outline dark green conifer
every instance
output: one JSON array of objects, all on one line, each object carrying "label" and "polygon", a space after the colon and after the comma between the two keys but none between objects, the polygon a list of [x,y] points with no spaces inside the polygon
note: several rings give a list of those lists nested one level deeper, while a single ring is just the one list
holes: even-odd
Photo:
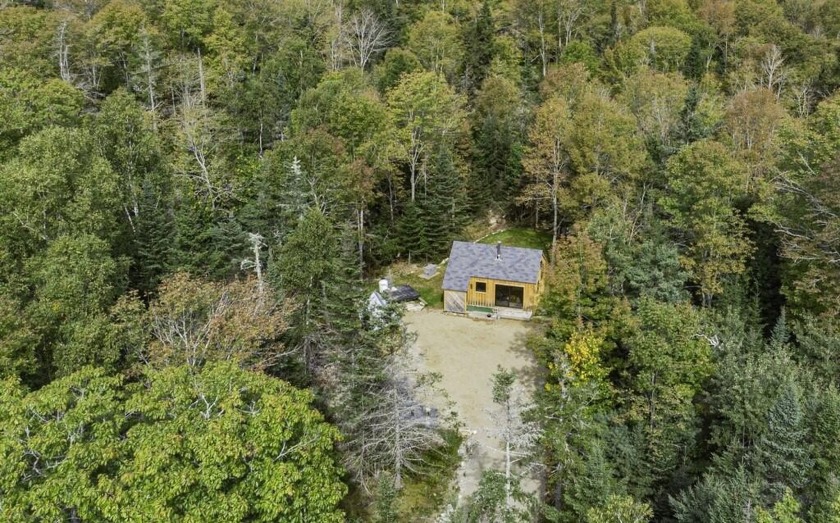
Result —
[{"label": "dark green conifer", "polygon": [[782,389],[775,403],[768,412],[766,431],[759,441],[755,455],[755,469],[765,481],[765,494],[770,505],[780,499],[787,487],[798,493],[806,484],[813,462],[808,454],[804,414],[801,401],[802,393],[801,388],[790,380]]},{"label": "dark green conifer", "polygon": [[472,23],[468,25],[464,37],[465,56],[463,66],[463,81],[465,90],[471,97],[481,85],[488,72],[494,53],[494,40],[495,30],[490,7],[488,0],[484,0],[480,10]]},{"label": "dark green conifer", "polygon": [[405,259],[413,261],[427,260],[429,252],[429,245],[424,221],[418,204],[414,202],[408,202],[405,207],[402,215],[399,219],[397,225],[397,235],[399,239],[400,251],[400,255]]}]

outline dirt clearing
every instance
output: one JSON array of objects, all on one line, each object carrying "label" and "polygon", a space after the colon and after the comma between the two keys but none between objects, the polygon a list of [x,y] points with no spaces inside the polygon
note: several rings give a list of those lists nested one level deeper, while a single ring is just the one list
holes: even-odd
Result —
[{"label": "dirt clearing", "polygon": [[448,393],[469,440],[472,450],[458,473],[458,482],[462,497],[475,492],[482,471],[489,469],[503,470],[503,456],[499,441],[492,432],[493,426],[487,410],[493,409],[491,377],[499,365],[515,371],[519,382],[531,393],[535,380],[535,363],[525,347],[525,339],[533,330],[533,324],[511,320],[483,321],[448,315],[436,310],[426,310],[418,312],[409,312],[404,316],[409,330],[417,333],[416,349],[422,365],[429,371],[442,375],[441,387]]}]

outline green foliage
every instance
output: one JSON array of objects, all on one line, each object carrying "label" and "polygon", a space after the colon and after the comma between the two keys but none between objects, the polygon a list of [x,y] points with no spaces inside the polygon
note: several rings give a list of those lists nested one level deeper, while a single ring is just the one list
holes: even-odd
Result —
[{"label": "green foliage", "polygon": [[[479,523],[492,521],[502,523],[514,523],[519,521],[528,520],[531,516],[527,508],[509,507],[505,506],[506,488],[508,482],[502,473],[495,471],[487,471],[481,475],[478,488],[472,497],[466,501],[464,506],[460,508],[460,514],[454,516],[467,523]],[[517,480],[513,488],[513,497],[520,503],[527,501],[527,496],[522,490]]]},{"label": "green foliage", "polygon": [[97,154],[89,134],[81,130],[51,127],[22,140],[18,155],[0,169],[0,181],[4,188],[0,203],[3,213],[3,234],[15,246],[17,255],[29,255],[35,249],[65,234],[92,234],[107,241],[113,238],[119,214],[119,198],[117,177],[106,160]]},{"label": "green foliage", "polygon": [[29,308],[29,314],[41,335],[41,344],[58,376],[68,375],[86,365],[100,365],[113,368],[120,357],[119,350],[108,343],[109,325],[104,313],[117,298],[124,283],[125,267],[109,256],[107,243],[89,234],[76,237],[63,236],[53,241],[42,256],[33,258],[28,267],[34,292],[34,299]]},{"label": "green foliage", "polygon": [[546,276],[547,290],[541,301],[541,308],[553,319],[552,334],[566,340],[581,324],[593,326],[597,332],[612,341],[621,326],[625,305],[621,298],[609,296],[608,266],[604,258],[602,246],[593,240],[586,231],[574,231],[574,233],[559,239],[550,256],[550,264]]},{"label": "green foliage", "polygon": [[[333,460],[332,447],[338,435],[335,430],[324,423],[321,415],[307,406],[312,396],[271,378],[237,370],[228,365],[209,366],[197,377],[183,367],[151,375],[148,391],[132,396],[125,408],[138,413],[143,421],[127,431],[126,446],[134,457],[127,465],[119,482],[126,491],[126,509],[133,508],[141,519],[164,514],[188,519],[275,520],[303,521],[311,517],[326,521],[340,521],[342,516],[334,508],[346,490],[337,480],[340,471]],[[179,478],[180,484],[161,480],[166,476]]]},{"label": "green foliage", "polygon": [[408,29],[407,36],[407,47],[417,58],[427,71],[442,75],[449,79],[454,79],[455,74],[461,62],[464,51],[460,41],[458,25],[455,19],[448,13],[437,10],[428,10],[425,15]]},{"label": "green foliage", "polygon": [[490,76],[481,85],[481,89],[475,96],[476,109],[473,124],[473,134],[475,143],[473,176],[470,182],[470,198],[477,211],[481,212],[486,205],[504,206],[517,191],[521,174],[521,158],[523,146],[523,128],[520,119],[522,111],[519,89],[508,79],[497,76]]},{"label": "green foliage", "polygon": [[35,348],[37,337],[32,327],[23,314],[19,303],[10,296],[0,293],[0,369],[4,378],[31,374],[37,367],[36,363]]},{"label": "green foliage", "polygon": [[462,459],[459,452],[464,439],[456,429],[446,428],[441,434],[445,446],[430,450],[426,455],[423,463],[419,465],[418,472],[408,478],[401,492],[399,500],[399,509],[404,518],[410,518],[421,514],[431,516],[438,515],[451,492],[450,480],[459,467]]},{"label": "green foliage", "polygon": [[[507,226],[484,240],[547,250],[549,262],[532,347],[542,381],[528,423],[541,437],[535,449],[546,476],[537,493],[550,521],[836,521],[840,496],[838,376],[840,114],[839,7],[832,0],[455,0],[450,2],[217,0],[0,1],[0,373],[9,392],[0,403],[0,509],[8,520],[234,520],[341,521],[335,506],[343,491],[334,459],[349,465],[351,517],[395,521],[434,517],[459,460],[452,434],[405,426],[402,408],[420,402],[396,356],[411,343],[393,313],[377,319],[364,306],[364,283],[395,261],[440,261],[455,238]],[[523,488],[521,503],[510,503],[511,478],[486,475],[479,493],[453,517],[490,521],[535,517]],[[440,304],[442,274],[427,282],[411,267],[394,279],[415,285],[430,304]],[[251,371],[261,368],[312,390],[302,395],[259,374],[217,367],[218,359]],[[313,397],[344,438],[335,457],[330,450],[337,437],[307,405]],[[405,455],[396,433],[408,427],[422,449]],[[370,67],[356,68],[359,45],[373,45]],[[207,421],[196,411],[219,398]]]},{"label": "green foliage", "polygon": [[735,205],[738,196],[744,194],[746,183],[743,165],[732,158],[721,144],[710,141],[700,141],[685,148],[669,160],[668,165],[670,191],[662,198],[661,203],[672,216],[672,223],[687,234],[688,246],[684,253],[683,264],[697,283],[705,305],[710,304],[712,297],[722,292],[724,278],[741,273],[745,268],[744,262],[753,250],[746,236],[745,224]]},{"label": "green foliage", "polygon": [[695,406],[705,381],[713,371],[708,343],[696,336],[700,326],[700,317],[688,304],[676,305],[660,304],[645,298],[640,303],[637,313],[638,324],[633,335],[628,339],[627,377],[626,417],[631,427],[636,427],[641,432],[645,466],[650,468],[650,475],[642,474],[629,480],[643,488],[657,489],[656,484],[665,479],[697,452],[699,425],[698,413]]},{"label": "green foliage", "polygon": [[[38,9],[43,2],[15,2],[10,5],[4,5],[3,15],[0,19],[0,41],[2,41],[4,65],[9,68],[26,69],[32,72],[36,77],[44,79],[55,75],[55,40],[56,34],[61,26],[62,16],[54,10]],[[28,93],[18,93],[24,96]],[[4,72],[9,70],[4,67]]]},{"label": "green foliage", "polygon": [[27,395],[12,382],[7,382],[10,392],[0,406],[0,424],[3,450],[2,485],[4,519],[17,520],[33,515],[55,520],[70,515],[86,520],[111,521],[158,519],[176,520],[221,519],[233,521],[309,521],[310,516],[322,521],[342,521],[342,515],[335,507],[345,492],[331,450],[338,435],[309,404],[313,397],[280,381],[223,364],[209,366],[197,375],[184,366],[148,375],[145,386],[124,385],[121,379],[88,367]]},{"label": "green foliage", "polygon": [[757,461],[755,468],[763,478],[767,485],[771,499],[779,499],[787,488],[798,491],[804,486],[806,479],[804,472],[812,467],[813,463],[809,457],[806,442],[806,430],[803,407],[801,403],[801,391],[795,384],[787,383],[779,393],[777,400],[767,413],[766,431],[757,442],[755,457]]},{"label": "green foliage", "polygon": [[107,508],[112,502],[102,495],[100,478],[105,471],[117,464],[122,456],[121,441],[122,417],[125,397],[121,390],[122,380],[118,377],[110,377],[101,370],[86,368],[28,394],[13,380],[8,380],[3,386],[8,392],[0,406],[0,436],[3,450],[1,491],[4,501],[0,512],[7,521],[19,521],[34,517],[57,520],[69,517],[105,520],[118,516]]},{"label": "green foliage", "polygon": [[685,285],[688,275],[680,263],[679,250],[670,240],[662,225],[647,211],[643,211],[630,220],[622,211],[620,204],[614,204],[595,214],[588,225],[589,235],[604,245],[604,257],[611,275],[609,282],[610,292],[615,295],[622,295],[632,300],[647,296],[663,302],[678,302],[687,299]]},{"label": "green foliage", "polygon": [[383,59],[375,68],[374,73],[377,79],[377,86],[381,94],[385,93],[398,84],[401,78],[404,74],[416,72],[422,69],[422,65],[416,56],[411,52],[398,47],[389,50]]},{"label": "green foliage", "polygon": [[82,105],[82,94],[71,86],[56,79],[51,79],[45,82],[24,70],[5,67],[0,75],[0,142],[0,157],[8,158],[12,149],[23,137],[52,125],[63,126],[72,126],[78,123]]},{"label": "green foliage", "polygon": [[683,68],[691,46],[691,37],[678,29],[671,27],[660,27],[652,26],[637,33],[630,39],[630,45],[634,48],[634,52],[641,57],[643,63],[659,71],[679,71]]},{"label": "green foliage", "polygon": [[586,519],[587,523],[645,523],[651,521],[653,514],[649,505],[636,502],[632,497],[610,496],[605,502],[603,506],[598,508],[593,508],[588,511]]},{"label": "green foliage", "polygon": [[483,82],[493,59],[495,29],[489,1],[484,0],[475,18],[467,28],[463,37],[464,43],[464,49],[463,72],[465,88],[468,93],[475,91]]},{"label": "green foliage", "polygon": [[782,499],[773,506],[772,513],[759,508],[756,520],[759,523],[801,523],[803,520],[798,516],[801,509],[799,503],[793,496],[790,490],[786,490]]},{"label": "green foliage", "polygon": [[396,506],[397,492],[393,484],[393,479],[384,474],[380,478],[377,485],[376,501],[375,512],[373,521],[376,523],[387,523],[396,520],[398,516]]},{"label": "green foliage", "polygon": [[715,475],[705,475],[701,482],[681,492],[678,498],[671,500],[674,510],[676,520],[681,523],[698,523],[702,522],[721,523],[736,521],[742,521],[745,513],[750,514],[760,505],[758,498],[758,484],[750,479],[742,467],[737,467],[726,477]]}]

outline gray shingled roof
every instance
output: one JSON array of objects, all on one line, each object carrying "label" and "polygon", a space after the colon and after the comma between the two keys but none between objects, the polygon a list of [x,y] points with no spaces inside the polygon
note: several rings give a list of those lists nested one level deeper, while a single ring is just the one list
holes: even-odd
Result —
[{"label": "gray shingled roof", "polygon": [[442,286],[444,290],[466,291],[471,277],[477,277],[526,283],[536,283],[539,277],[542,254],[542,250],[504,246],[501,247],[501,260],[496,259],[497,249],[496,245],[454,241],[452,247]]}]

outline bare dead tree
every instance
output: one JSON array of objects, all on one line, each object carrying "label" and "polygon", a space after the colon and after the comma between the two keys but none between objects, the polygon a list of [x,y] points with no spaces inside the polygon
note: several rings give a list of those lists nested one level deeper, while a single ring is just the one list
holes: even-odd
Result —
[{"label": "bare dead tree", "polygon": [[148,102],[147,109],[155,114],[160,104],[157,95],[158,74],[160,54],[155,48],[151,35],[147,28],[144,27],[140,30],[138,43],[136,44],[135,53],[139,57],[140,61],[136,74],[138,78],[136,81],[136,88],[146,94]]},{"label": "bare dead tree", "polygon": [[780,96],[782,84],[787,77],[783,69],[784,59],[780,48],[774,44],[770,45],[761,62],[761,68],[763,75],[763,84],[770,90],[777,94],[777,98]]},{"label": "bare dead tree", "polygon": [[495,434],[501,441],[503,449],[492,449],[503,452],[505,468],[504,472],[505,482],[505,506],[508,511],[515,509],[515,502],[512,495],[514,488],[514,484],[518,482],[514,468],[518,463],[534,456],[534,447],[542,433],[538,422],[526,420],[526,412],[532,409],[532,405],[528,401],[523,387],[516,382],[516,378],[513,372],[499,368],[498,372],[493,376],[493,399],[496,404],[497,408],[488,412],[493,422],[493,428],[489,431]]},{"label": "bare dead tree", "polygon": [[69,49],[70,47],[67,41],[67,32],[68,20],[64,20],[59,25],[57,32],[56,41],[57,53],[59,65],[60,76],[65,82],[72,83],[72,78],[69,65]]},{"label": "bare dead tree", "polygon": [[288,326],[288,318],[294,308],[287,302],[279,302],[266,288],[262,297],[253,278],[224,285],[195,279],[185,274],[176,274],[160,285],[158,298],[150,304],[146,319],[152,339],[148,346],[140,347],[137,357],[141,363],[155,367],[185,364],[196,368],[209,361],[233,361],[247,368],[262,369],[291,354],[278,340]]},{"label": "bare dead tree", "polygon": [[557,5],[558,41],[558,51],[569,44],[576,31],[577,21],[581,18],[584,13],[584,3],[580,0],[560,0]]},{"label": "bare dead tree", "polygon": [[803,118],[810,114],[812,108],[815,102],[815,92],[809,80],[794,87],[794,93],[797,110],[797,115],[801,118]]},{"label": "bare dead tree", "polygon": [[539,2],[537,17],[537,22],[540,38],[539,52],[542,66],[542,76],[544,79],[547,74],[548,60],[548,51],[546,41],[546,27],[545,14],[542,8],[542,2]]},{"label": "bare dead tree", "polygon": [[329,41],[329,57],[330,67],[332,71],[339,71],[345,61],[349,39],[347,34],[347,30],[343,2],[337,2],[334,7],[334,24]]},{"label": "bare dead tree", "polygon": [[359,12],[355,13],[349,22],[347,33],[354,63],[364,70],[374,55],[386,49],[391,41],[390,32],[386,26],[370,8],[362,8]]},{"label": "bare dead tree", "polygon": [[384,388],[375,395],[378,405],[366,418],[367,432],[360,450],[367,467],[392,472],[394,479],[394,488],[402,489],[404,473],[417,471],[417,465],[421,463],[427,451],[444,443],[439,433],[433,426],[434,422],[426,412],[426,408],[417,401],[415,394],[416,385],[407,377],[395,375],[389,381]]},{"label": "bare dead tree", "polygon": [[249,243],[251,243],[253,255],[253,259],[247,259],[242,261],[240,265],[243,270],[252,269],[254,270],[257,280],[259,297],[262,297],[264,293],[264,284],[262,272],[262,267],[260,257],[261,250],[265,245],[263,236],[257,233],[249,233],[248,235]]},{"label": "bare dead tree", "polygon": [[175,162],[177,171],[197,183],[196,191],[214,207],[218,201],[230,193],[232,185],[225,182],[225,174],[218,152],[222,143],[230,138],[223,125],[222,117],[211,109],[206,102],[205,81],[201,56],[197,55],[195,61],[190,57],[181,57],[176,63],[181,75],[176,85],[173,97],[180,96],[180,103],[177,107],[175,120],[178,124],[177,141],[181,154]]},{"label": "bare dead tree", "polygon": [[[830,202],[826,202],[824,197],[806,185],[795,180],[786,173],[781,173],[774,180],[778,192],[795,196],[804,210],[802,219],[796,226],[777,220],[774,228],[781,236],[783,248],[782,255],[796,263],[803,262],[821,261],[833,266],[840,266],[840,245],[834,224],[840,221],[840,214]],[[803,156],[800,161],[814,178],[820,177]]]},{"label": "bare dead tree", "polygon": [[82,19],[88,21],[103,7],[107,4],[107,0],[57,0],[54,4],[54,9],[70,12]]},{"label": "bare dead tree", "polygon": [[368,364],[359,366],[352,374],[368,375],[367,383],[361,391],[356,390],[356,397],[361,399],[348,407],[356,412],[352,420],[345,420],[345,431],[349,435],[346,445],[346,464],[362,486],[385,473],[393,477],[395,489],[402,489],[406,473],[416,473],[428,452],[444,443],[441,433],[442,421],[438,416],[436,409],[430,407],[434,390],[435,377],[417,372],[410,365],[406,350],[413,339],[402,330],[393,340],[385,343],[392,346],[393,352],[383,360],[381,356],[376,355]]}]

